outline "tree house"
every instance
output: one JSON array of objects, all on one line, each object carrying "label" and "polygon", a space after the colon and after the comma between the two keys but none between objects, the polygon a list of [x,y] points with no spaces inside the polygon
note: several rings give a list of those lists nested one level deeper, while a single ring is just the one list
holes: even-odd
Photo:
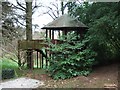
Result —
[{"label": "tree house", "polygon": [[[67,35],[67,33],[71,31],[74,31],[78,34],[76,35],[80,35],[82,38],[85,32],[86,34],[86,32],[88,28],[88,27],[81,22],[76,20],[76,19],[71,17],[70,15],[66,14],[65,14],[55,20],[47,24],[46,26],[42,27],[42,29],[46,31],[46,39],[49,38],[52,40],[52,43],[56,43],[55,44],[59,42],[59,39],[55,37],[57,36],[58,37],[60,37],[62,35]],[[48,57],[50,53],[46,50],[45,49],[45,54],[42,50],[42,48],[49,46],[44,44],[45,40],[43,40],[39,39],[41,40],[37,40],[25,41],[27,40],[18,41],[18,55],[20,58],[20,51],[22,50],[26,50],[30,49],[34,51],[37,51],[36,57],[37,56],[37,60],[35,61],[36,60],[31,60],[34,62],[30,62],[33,68],[35,64],[33,63],[36,62],[37,62],[37,69],[39,66],[40,65],[40,68],[43,68],[43,64],[45,64],[46,68],[48,66],[47,55]],[[39,54],[37,53],[40,53],[41,57],[41,59],[38,59],[39,58]],[[43,57],[45,57],[44,61],[43,58]],[[19,62],[21,62],[20,60],[19,58]],[[39,61],[40,64],[38,64]]]},{"label": "tree house", "polygon": [[71,15],[65,14],[55,20],[49,23],[41,29],[45,29],[46,31],[46,38],[51,38],[49,39],[55,40],[55,34],[56,36],[55,32],[58,32],[58,36],[61,36],[61,34],[67,35],[68,32],[73,31],[77,32],[77,34],[82,36],[85,32],[86,33],[88,27],[84,24],[82,22],[78,21],[70,16]]}]

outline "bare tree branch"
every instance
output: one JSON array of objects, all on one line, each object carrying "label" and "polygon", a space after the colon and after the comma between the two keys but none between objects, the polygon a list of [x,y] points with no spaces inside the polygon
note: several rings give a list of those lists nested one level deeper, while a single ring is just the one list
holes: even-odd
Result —
[{"label": "bare tree branch", "polygon": [[42,7],[41,3],[37,4],[39,5],[35,4],[35,6],[31,9],[33,10],[38,9],[36,8]]},{"label": "bare tree branch", "polygon": [[76,2],[79,2],[77,3],[82,4],[80,0],[76,0]]},{"label": "bare tree branch", "polygon": [[[18,19],[19,18],[12,18],[15,20],[16,24],[18,23],[23,26],[27,26],[25,24],[20,22]],[[16,16],[19,17],[19,16],[20,15]],[[22,19],[24,19],[23,17]]]},{"label": "bare tree branch", "polygon": [[58,10],[58,4],[50,3],[52,5]]},{"label": "bare tree branch", "polygon": [[54,21],[55,19],[48,11],[48,15],[50,15]]},{"label": "bare tree branch", "polygon": [[[61,12],[61,9],[59,9],[58,3],[53,3],[51,2],[50,4],[51,4],[52,6],[45,6],[44,5],[42,7],[43,7],[49,10],[48,11],[44,12],[42,14],[48,14],[54,20],[60,16],[60,13],[63,13]],[[69,4],[69,2],[66,3],[66,4],[63,6],[63,10],[65,10],[66,7],[67,7],[68,4]],[[52,7],[52,6],[54,6]],[[39,16],[40,16],[40,15]]]},{"label": "bare tree branch", "polygon": [[52,8],[48,6],[47,9],[48,7],[49,11],[50,12],[51,10],[52,15],[50,15],[50,13],[47,13],[51,16],[52,16],[53,15],[56,19],[58,16],[56,16],[54,11],[53,8]]},{"label": "bare tree branch", "polygon": [[18,9],[22,11],[25,11],[25,9],[19,7],[13,4],[12,3],[13,8]]},{"label": "bare tree branch", "polygon": [[69,3],[68,1],[63,7],[64,11],[65,9]]},{"label": "bare tree branch", "polygon": [[20,4],[18,0],[16,0],[17,4],[23,9],[26,11],[26,8]]}]

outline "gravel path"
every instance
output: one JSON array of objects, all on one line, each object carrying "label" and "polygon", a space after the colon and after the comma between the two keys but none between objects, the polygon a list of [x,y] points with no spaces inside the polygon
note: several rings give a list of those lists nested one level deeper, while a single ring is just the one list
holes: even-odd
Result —
[{"label": "gravel path", "polygon": [[32,79],[25,77],[21,78],[20,78],[8,81],[0,83],[0,90],[3,88],[36,88],[41,86],[45,84],[43,83],[45,82],[34,79]]}]

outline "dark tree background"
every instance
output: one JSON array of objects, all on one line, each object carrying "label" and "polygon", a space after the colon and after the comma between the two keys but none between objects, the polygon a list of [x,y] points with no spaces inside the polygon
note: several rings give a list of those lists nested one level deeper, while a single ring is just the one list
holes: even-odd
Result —
[{"label": "dark tree background", "polygon": [[72,17],[76,17],[77,20],[81,21],[85,24],[88,25],[89,29],[87,33],[88,38],[90,38],[90,44],[91,48],[97,52],[98,54],[96,58],[97,59],[99,63],[107,63],[111,61],[115,61],[119,59],[120,53],[120,31],[118,23],[120,17],[119,12],[120,8],[118,7],[120,6],[118,2],[102,2],[92,3],[84,2],[84,4],[79,4],[75,2],[68,4],[69,9],[69,13]]}]

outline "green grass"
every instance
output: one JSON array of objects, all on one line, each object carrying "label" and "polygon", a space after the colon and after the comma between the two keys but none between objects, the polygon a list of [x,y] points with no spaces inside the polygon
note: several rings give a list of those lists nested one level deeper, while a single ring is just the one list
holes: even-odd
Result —
[{"label": "green grass", "polygon": [[1,69],[14,69],[15,70],[15,75],[17,78],[18,74],[17,75],[16,71],[18,71],[18,65],[15,61],[14,63],[13,61],[6,58],[0,58],[0,65]]},{"label": "green grass", "polygon": [[18,67],[17,63],[12,61],[13,60],[9,60],[5,58],[2,58],[0,62],[0,66],[2,66],[2,69],[17,69]]},{"label": "green grass", "polygon": [[46,74],[45,70],[43,69],[36,69],[30,70],[26,68],[25,68],[21,70],[18,68],[18,64],[15,62],[11,60],[5,59],[7,58],[3,58],[1,59],[0,60],[0,65],[1,69],[14,69],[17,77],[21,77],[24,76],[29,73],[32,72],[32,74]]}]

